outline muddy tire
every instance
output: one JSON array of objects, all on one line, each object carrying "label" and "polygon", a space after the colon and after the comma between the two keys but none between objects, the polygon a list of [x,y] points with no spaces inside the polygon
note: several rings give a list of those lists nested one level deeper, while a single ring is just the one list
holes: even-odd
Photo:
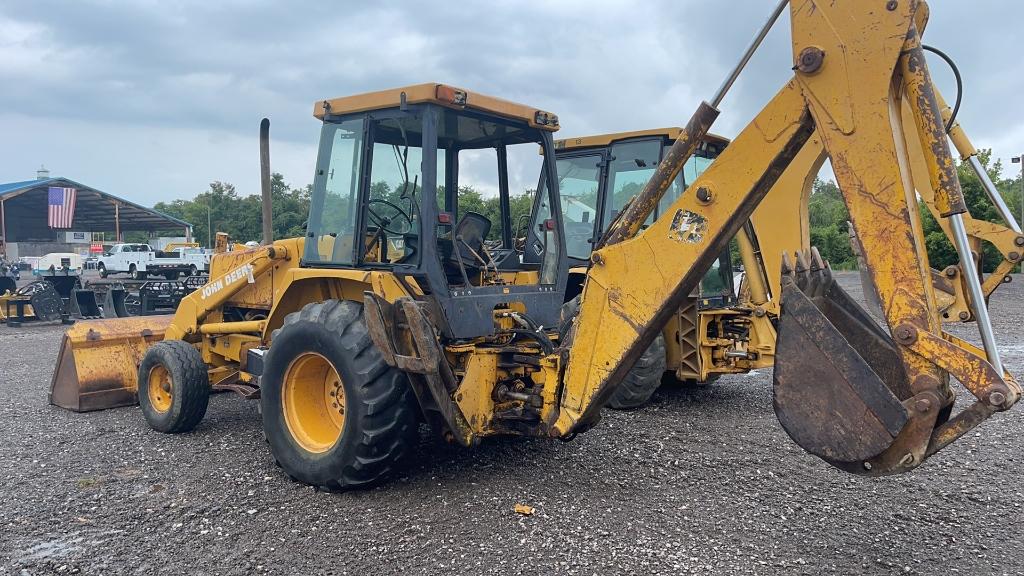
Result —
[{"label": "muddy tire", "polygon": [[373,486],[403,467],[418,442],[418,407],[407,377],[403,372],[388,366],[370,338],[363,319],[362,305],[354,302],[330,300],[306,305],[303,309],[287,316],[282,327],[274,333],[261,378],[261,408],[265,435],[276,463],[293,479],[326,490],[334,491]]},{"label": "muddy tire", "polygon": [[[666,368],[666,346],[663,334],[658,334],[654,341],[635,363],[618,387],[606,406],[618,410],[636,409],[645,405],[660,385]],[[580,309],[580,297],[576,297],[564,304],[561,310],[561,322],[559,328],[560,340],[564,340]]]},{"label": "muddy tire", "polygon": [[207,369],[198,350],[188,343],[178,340],[167,340],[154,345],[145,354],[139,368],[138,400],[147,423],[155,430],[166,433],[178,433],[187,432],[195,428],[203,418],[208,407],[210,388]]}]

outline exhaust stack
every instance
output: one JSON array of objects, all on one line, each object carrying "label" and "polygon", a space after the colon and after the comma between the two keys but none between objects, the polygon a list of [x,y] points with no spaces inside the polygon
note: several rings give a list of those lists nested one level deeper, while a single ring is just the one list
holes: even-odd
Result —
[{"label": "exhaust stack", "polygon": [[269,130],[270,122],[268,118],[263,118],[260,124],[260,159],[262,203],[262,245],[269,245],[273,243],[272,210],[271,178],[269,144]]}]

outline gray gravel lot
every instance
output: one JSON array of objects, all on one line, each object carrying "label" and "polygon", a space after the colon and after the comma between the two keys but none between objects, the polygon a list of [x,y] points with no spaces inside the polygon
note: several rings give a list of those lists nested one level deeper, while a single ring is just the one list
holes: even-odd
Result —
[{"label": "gray gravel lot", "polygon": [[[0,574],[84,573],[89,574],[406,574],[410,573],[519,574],[715,573],[720,574],[1024,574],[1024,488],[1024,414],[1020,408],[997,416],[912,474],[869,480],[842,474],[794,446],[776,422],[771,406],[770,372],[723,379],[706,389],[663,388],[649,407],[635,412],[609,412],[597,428],[571,442],[513,439],[491,440],[473,452],[447,447],[424,436],[418,463],[403,478],[369,492],[323,494],[288,481],[272,463],[262,438],[256,404],[224,393],[213,398],[206,420],[192,433],[170,437],[149,430],[136,407],[79,415],[47,405],[46,395],[62,329],[58,326],[0,330]],[[1007,369],[1024,376],[1024,278],[1018,277],[992,300]],[[516,502],[536,507],[536,515],[524,518],[511,511]],[[974,338],[973,325],[955,331]],[[856,286],[856,275],[844,275],[844,283]]]}]

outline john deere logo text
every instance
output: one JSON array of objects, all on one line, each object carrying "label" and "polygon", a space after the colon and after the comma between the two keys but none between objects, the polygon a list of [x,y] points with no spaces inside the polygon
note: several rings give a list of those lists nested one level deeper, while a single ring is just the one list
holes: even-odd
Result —
[{"label": "john deere logo text", "polygon": [[201,299],[205,300],[222,290],[225,286],[229,286],[243,278],[247,278],[250,284],[254,282],[252,265],[246,264],[230,272],[223,277],[212,282],[204,286],[201,290]]}]

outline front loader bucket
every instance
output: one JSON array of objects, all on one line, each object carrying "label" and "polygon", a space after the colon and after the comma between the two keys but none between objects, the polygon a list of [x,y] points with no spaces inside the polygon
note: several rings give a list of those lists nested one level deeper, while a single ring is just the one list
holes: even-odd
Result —
[{"label": "front loader bucket", "polygon": [[885,452],[908,423],[910,416],[903,403],[911,394],[900,356],[888,334],[836,284],[828,267],[814,249],[807,259],[799,254],[794,268],[784,258],[780,314],[773,381],[775,412],[784,429],[799,446],[839,467],[851,471],[870,472],[869,462]]},{"label": "front loader bucket", "polygon": [[50,403],[77,412],[91,411],[136,404],[137,371],[143,356],[151,345],[162,340],[173,316],[147,317],[83,321],[72,326],[64,335],[52,380],[49,398]]}]

